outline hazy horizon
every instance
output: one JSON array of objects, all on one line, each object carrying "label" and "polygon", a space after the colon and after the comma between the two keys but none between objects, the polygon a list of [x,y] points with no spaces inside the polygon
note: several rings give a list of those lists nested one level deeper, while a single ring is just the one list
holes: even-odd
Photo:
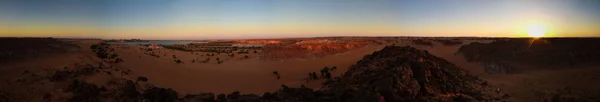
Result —
[{"label": "hazy horizon", "polygon": [[543,31],[546,37],[600,37],[600,11],[600,0],[509,0],[499,1],[465,0],[452,1],[442,0],[400,0],[396,1],[380,0],[367,1],[353,0],[288,0],[284,1],[266,0],[221,1],[215,0],[179,0],[175,1],[151,0],[88,0],[84,1],[66,0],[49,1],[45,0],[2,0],[0,4],[0,28],[0,37],[56,37],[79,38],[122,39],[171,39],[175,40],[230,39],[296,38],[342,36],[418,36],[471,37],[526,37],[532,25],[536,26],[543,26]]}]

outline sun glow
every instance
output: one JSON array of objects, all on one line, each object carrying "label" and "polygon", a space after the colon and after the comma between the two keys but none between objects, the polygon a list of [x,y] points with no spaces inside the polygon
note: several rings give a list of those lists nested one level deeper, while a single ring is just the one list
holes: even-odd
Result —
[{"label": "sun glow", "polygon": [[546,27],[541,25],[532,25],[527,28],[528,32],[527,31],[528,35],[528,36],[536,38],[544,37],[546,35],[547,31]]}]

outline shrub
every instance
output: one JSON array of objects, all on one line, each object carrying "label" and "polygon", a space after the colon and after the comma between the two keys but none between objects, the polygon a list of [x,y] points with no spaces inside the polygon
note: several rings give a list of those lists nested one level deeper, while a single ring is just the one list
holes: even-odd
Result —
[{"label": "shrub", "polygon": [[90,49],[97,49],[98,47],[98,45],[96,44],[94,44],[90,46]]},{"label": "shrub", "polygon": [[177,62],[175,63],[183,63],[181,60],[177,59],[173,61]]},{"label": "shrub", "polygon": [[321,77],[325,77],[326,74],[329,73],[329,68],[328,67],[324,67],[320,72],[321,72]]},{"label": "shrub", "polygon": [[117,58],[118,56],[118,54],[117,53],[113,53],[110,57],[111,58]]}]

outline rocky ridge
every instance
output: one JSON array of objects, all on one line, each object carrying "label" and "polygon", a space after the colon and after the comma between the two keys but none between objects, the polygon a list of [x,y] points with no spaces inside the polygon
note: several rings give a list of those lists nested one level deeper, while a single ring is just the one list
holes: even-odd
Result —
[{"label": "rocky ridge", "polygon": [[[457,66],[441,58],[432,55],[426,51],[407,46],[403,47],[389,46],[383,49],[365,57],[355,65],[351,66],[347,72],[342,76],[332,81],[325,83],[327,90],[335,92],[348,92],[343,95],[370,97],[364,99],[377,99],[382,98],[386,101],[431,101],[433,100],[442,101],[491,100],[496,99],[484,90],[488,89],[486,82],[476,77],[469,74]],[[362,100],[360,99],[345,99],[348,100]]]}]

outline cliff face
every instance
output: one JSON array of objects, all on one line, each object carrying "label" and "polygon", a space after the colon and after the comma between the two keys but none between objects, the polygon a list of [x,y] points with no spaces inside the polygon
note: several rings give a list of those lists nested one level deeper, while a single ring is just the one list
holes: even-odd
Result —
[{"label": "cliff face", "polygon": [[[432,55],[426,51],[421,50],[410,47],[393,47],[386,47],[382,50],[366,56],[356,64],[350,67],[348,71],[342,76],[336,79],[325,83],[327,90],[335,92],[342,92],[346,95],[358,97],[372,97],[369,99],[379,99],[376,97],[381,97],[388,101],[413,101],[436,100],[447,101],[478,100],[486,100],[490,98],[481,91],[485,86],[484,82],[476,77],[470,75],[455,65],[445,60]],[[348,100],[359,100],[357,99],[345,99]]]}]

